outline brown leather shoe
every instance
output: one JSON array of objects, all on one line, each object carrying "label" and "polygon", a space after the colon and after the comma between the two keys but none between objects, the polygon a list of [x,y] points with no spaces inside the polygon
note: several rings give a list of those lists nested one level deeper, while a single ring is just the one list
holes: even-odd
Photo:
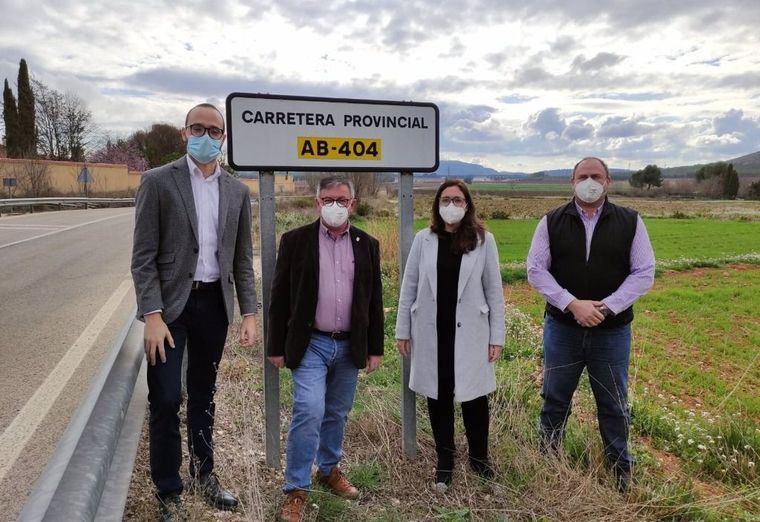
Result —
[{"label": "brown leather shoe", "polygon": [[295,490],[287,493],[281,509],[280,515],[278,520],[282,522],[300,522],[307,497],[307,492],[302,490]]},{"label": "brown leather shoe", "polygon": [[332,469],[329,475],[324,475],[317,471],[316,476],[319,482],[329,488],[335,495],[349,499],[355,499],[359,497],[359,490],[351,484],[337,467]]}]

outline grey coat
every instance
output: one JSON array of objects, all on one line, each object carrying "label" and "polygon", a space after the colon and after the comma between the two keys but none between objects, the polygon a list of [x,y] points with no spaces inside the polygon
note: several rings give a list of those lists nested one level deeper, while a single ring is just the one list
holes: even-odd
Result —
[{"label": "grey coat", "polygon": [[[485,240],[472,251],[463,255],[459,274],[456,313],[457,326],[454,350],[455,400],[461,402],[468,401],[492,392],[496,389],[494,365],[488,362],[488,348],[490,344],[503,346],[505,338],[504,302],[496,243],[492,233],[486,232]],[[401,288],[396,326],[396,339],[411,339],[411,364],[410,389],[435,400],[438,394],[436,317],[438,236],[428,228],[416,233],[406,265]]]},{"label": "grey coat", "polygon": [[[138,310],[137,317],[141,320],[145,313],[161,309],[166,324],[176,320],[183,310],[190,293],[198,258],[198,224],[187,160],[184,156],[174,162],[143,173],[136,199],[134,238],[131,268],[136,294]],[[222,292],[228,321],[232,322],[234,309],[233,296],[236,287],[241,314],[255,313],[257,305],[252,259],[251,212],[248,188],[223,171],[219,179],[218,259]]]}]

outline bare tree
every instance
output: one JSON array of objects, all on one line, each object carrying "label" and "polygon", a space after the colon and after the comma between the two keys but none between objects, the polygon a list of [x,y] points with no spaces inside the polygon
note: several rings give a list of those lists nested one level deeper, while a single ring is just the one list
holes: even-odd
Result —
[{"label": "bare tree", "polygon": [[13,170],[19,186],[24,193],[30,197],[41,197],[49,195],[51,188],[51,184],[47,165],[44,161],[36,160],[26,160],[15,165]]},{"label": "bare tree", "polygon": [[316,193],[316,188],[322,178],[329,177],[342,177],[352,182],[355,189],[356,198],[363,198],[376,197],[382,185],[387,182],[387,178],[393,177],[383,173],[373,172],[325,172],[323,173],[311,173],[307,174],[306,178],[309,189],[311,193]]},{"label": "bare tree", "polygon": [[92,115],[82,99],[72,92],[62,93],[45,85],[37,80],[33,80],[34,95],[36,106],[36,115],[38,138],[38,150],[43,157],[56,160],[84,161],[87,147],[96,130],[92,122]]},{"label": "bare tree", "polygon": [[83,100],[71,92],[67,92],[64,96],[64,113],[63,115],[64,135],[66,142],[66,147],[69,153],[69,159],[73,161],[84,161],[85,157],[85,150],[93,134],[92,114],[85,104]]},{"label": "bare tree", "polygon": [[60,92],[52,90],[37,80],[33,80],[33,86],[35,93],[37,127],[38,135],[38,150],[42,156],[51,159],[66,159],[66,154],[63,148],[64,140],[61,122],[63,110],[63,96]]},{"label": "bare tree", "polygon": [[380,174],[375,172],[353,172],[346,174],[346,177],[354,183],[356,194],[359,198],[375,197],[377,194],[381,185],[380,178]]}]

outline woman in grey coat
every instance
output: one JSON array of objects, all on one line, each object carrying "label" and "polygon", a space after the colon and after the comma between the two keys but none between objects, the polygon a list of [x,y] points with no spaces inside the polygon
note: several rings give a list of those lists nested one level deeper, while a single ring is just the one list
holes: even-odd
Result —
[{"label": "woman in grey coat", "polygon": [[488,435],[489,411],[487,395],[496,389],[494,363],[500,357],[505,337],[504,302],[496,243],[492,234],[486,231],[476,216],[473,200],[465,183],[451,179],[440,186],[433,201],[430,226],[416,234],[407,262],[401,287],[396,327],[397,348],[403,357],[411,357],[410,389],[428,398],[428,409],[438,457],[434,479],[436,491],[444,492],[451,482],[455,451],[454,440],[454,401],[461,402],[471,468],[486,479],[494,475],[488,457]]}]

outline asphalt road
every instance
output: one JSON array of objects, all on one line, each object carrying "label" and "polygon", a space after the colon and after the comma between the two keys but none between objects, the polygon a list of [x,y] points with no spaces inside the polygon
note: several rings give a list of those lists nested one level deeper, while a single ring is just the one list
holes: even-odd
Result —
[{"label": "asphalt road", "polygon": [[131,208],[76,210],[0,217],[0,504],[4,509],[0,518],[7,520],[15,519],[82,398],[89,388],[90,381],[113,344],[113,340],[132,312],[134,297],[129,271],[134,213]]}]

